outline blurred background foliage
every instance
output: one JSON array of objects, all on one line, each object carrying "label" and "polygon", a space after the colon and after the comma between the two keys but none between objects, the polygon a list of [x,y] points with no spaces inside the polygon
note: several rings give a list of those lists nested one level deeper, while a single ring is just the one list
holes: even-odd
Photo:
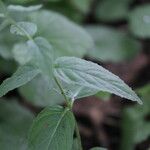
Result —
[{"label": "blurred background foliage", "polygon": [[[150,4],[149,0],[37,0],[3,0],[7,6],[11,4],[27,6],[41,4],[43,5],[42,9],[34,12],[24,12],[10,11],[11,16],[18,21],[22,21],[26,20],[36,23],[38,27],[38,35],[46,37],[54,49],[55,57],[64,56],[74,56],[79,57],[96,62],[116,73],[135,88],[143,100],[144,104],[140,106],[127,103],[121,103],[120,109],[122,110],[120,115],[121,119],[119,127],[120,135],[115,148],[102,140],[98,144],[91,142],[91,145],[84,144],[86,149],[92,146],[105,146],[113,150],[119,149],[120,150],[148,150],[150,147],[150,89],[149,81],[150,77],[149,69],[150,52]],[[58,92],[57,87],[50,92],[47,80],[41,75],[39,75],[31,82],[7,95],[5,100],[0,100],[0,149],[8,150],[26,150],[26,138],[27,129],[31,122],[33,115],[29,110],[35,113],[39,111],[43,107],[63,103],[62,98]],[[10,34],[7,20],[0,17],[0,79],[1,81],[12,74],[24,59],[30,56],[24,56],[24,47],[20,44],[27,39],[24,38],[16,37]],[[99,100],[103,100],[106,104],[113,99],[113,96],[107,93],[100,92],[95,95]],[[142,61],[145,61],[146,65],[139,69]]]}]

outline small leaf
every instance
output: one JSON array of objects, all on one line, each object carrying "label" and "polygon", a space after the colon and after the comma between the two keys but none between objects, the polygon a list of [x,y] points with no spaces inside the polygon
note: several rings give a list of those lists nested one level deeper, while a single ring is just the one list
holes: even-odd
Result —
[{"label": "small leaf", "polygon": [[23,12],[29,12],[38,10],[43,7],[41,6],[43,5],[38,5],[26,7],[19,5],[10,5],[6,8],[10,11],[14,11]]},{"label": "small leaf", "polygon": [[150,38],[150,5],[148,4],[140,6],[137,7],[133,10],[131,12],[129,16],[129,25],[130,29],[133,33],[135,35],[142,38]]},{"label": "small leaf", "polygon": [[11,25],[10,32],[13,34],[24,36],[28,35],[27,34],[31,36],[32,36],[36,33],[37,29],[37,27],[34,23],[28,22],[18,22],[17,24],[13,25]]},{"label": "small leaf", "polygon": [[100,91],[102,91],[112,93],[122,97],[125,98],[142,103],[140,99],[131,88],[126,85],[120,78],[102,67],[94,63],[79,58],[71,57],[61,57],[56,60],[55,65],[55,70],[54,75],[61,81],[64,88],[71,90],[72,93],[75,94],[73,98],[85,97],[86,96],[93,95]]},{"label": "small leaf", "polygon": [[12,75],[13,76],[9,78],[3,81],[3,82],[0,86],[0,97],[1,97],[7,93],[8,92],[25,84],[33,79],[36,75],[40,73],[40,71],[32,66],[28,65],[23,66],[19,67],[17,71]]},{"label": "small leaf", "polygon": [[29,146],[30,150],[54,150],[71,150],[73,142],[73,136],[75,124],[75,121],[72,112],[67,108],[65,109],[61,107],[48,107],[42,111],[37,117],[34,121],[32,126],[31,129],[29,137]]}]

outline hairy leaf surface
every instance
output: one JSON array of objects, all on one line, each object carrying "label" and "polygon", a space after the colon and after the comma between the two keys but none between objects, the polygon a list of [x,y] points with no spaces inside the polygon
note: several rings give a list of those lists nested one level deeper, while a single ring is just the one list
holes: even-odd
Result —
[{"label": "hairy leaf surface", "polygon": [[55,65],[55,75],[62,83],[64,88],[71,90],[73,99],[76,98],[92,95],[100,91],[103,91],[115,94],[124,98],[126,98],[141,103],[141,101],[132,89],[128,86],[117,76],[100,66],[92,62],[87,61],[79,58],[71,57],[61,57],[56,60]]}]

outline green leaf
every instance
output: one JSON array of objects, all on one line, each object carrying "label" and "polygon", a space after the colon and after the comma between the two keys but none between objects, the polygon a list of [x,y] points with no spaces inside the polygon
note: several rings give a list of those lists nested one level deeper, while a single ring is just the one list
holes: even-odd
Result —
[{"label": "green leaf", "polygon": [[40,149],[47,150],[71,150],[73,142],[73,135],[75,126],[75,122],[74,117],[71,111],[67,108],[65,109],[61,107],[48,107],[42,111],[35,120],[32,125],[29,137],[29,146],[30,150],[42,150]]},{"label": "green leaf", "polygon": [[[103,0],[102,2],[101,0],[97,6],[96,11],[95,13],[97,18],[103,21],[109,22],[107,21],[110,21],[111,22],[119,20],[124,19],[127,17],[129,9],[129,5],[131,2],[131,0]],[[109,14],[108,12],[109,9]]]},{"label": "green leaf", "polygon": [[33,119],[33,114],[28,110],[18,104],[17,101],[12,100],[12,99],[8,101],[1,99],[0,100],[0,149],[3,150],[27,150],[27,134]]},{"label": "green leaf", "polygon": [[146,118],[150,113],[150,103],[149,99],[150,95],[150,83],[142,88],[138,89],[138,93],[143,101],[143,105],[136,105],[131,107],[125,108],[123,112],[122,129],[122,138],[121,145],[120,149],[123,150],[133,150],[135,145],[144,141],[149,138],[150,132],[150,124],[148,120],[146,120]]},{"label": "green leaf", "polygon": [[149,38],[150,36],[150,5],[146,4],[146,5],[139,6],[137,7],[132,11],[131,12],[129,16],[129,25],[130,29],[133,33],[135,35],[142,38]]},{"label": "green leaf", "polygon": [[55,65],[55,70],[54,75],[62,82],[63,88],[69,89],[72,94],[71,99],[76,99],[80,97],[83,97],[96,94],[97,92],[102,91],[112,93],[122,97],[125,98],[142,103],[138,96],[137,96],[133,90],[129,87],[117,76],[100,66],[92,62],[84,60],[79,58],[71,57],[61,57],[56,60]]},{"label": "green leaf", "polygon": [[97,147],[93,148],[89,150],[106,150],[108,149]]},{"label": "green leaf", "polygon": [[72,2],[76,8],[77,8],[83,12],[84,13],[90,12],[89,11],[89,10],[92,0],[72,0]]},{"label": "green leaf", "polygon": [[93,42],[91,38],[88,34],[88,33],[83,30],[82,28],[70,21],[68,19],[61,15],[57,13],[50,11],[40,11],[30,14],[29,19],[29,20],[37,24],[38,28],[38,35],[39,35],[46,38],[51,44],[54,49],[55,55],[55,57],[62,56],[66,56],[64,55],[71,56],[77,56],[81,57],[87,52],[85,51],[89,49],[93,46]]},{"label": "green leaf", "polygon": [[9,78],[3,81],[3,82],[0,86],[0,97],[1,97],[7,93],[8,92],[25,84],[33,79],[36,75],[40,73],[40,71],[36,68],[32,66],[28,65],[23,66],[19,67],[17,71],[12,75],[13,76]]},{"label": "green leaf", "polygon": [[21,12],[29,12],[39,10],[42,6],[43,5],[38,5],[26,7],[19,5],[10,5],[6,8],[10,11],[14,11]]},{"label": "green leaf", "polygon": [[79,150],[80,148],[78,143],[79,143],[77,138],[76,137],[73,141],[73,143],[72,150]]},{"label": "green leaf", "polygon": [[28,45],[26,44],[28,43],[17,43],[19,44],[15,44],[12,52],[13,52],[14,59],[21,65],[23,65],[29,62],[33,59],[34,55],[33,57],[32,50],[34,49],[29,49]]},{"label": "green leaf", "polygon": [[37,106],[42,106],[42,107],[46,106],[50,106],[63,103],[64,101],[63,102],[63,97],[61,95],[56,92],[56,90],[52,89],[51,88],[51,84],[49,84],[49,80],[43,76],[39,74],[39,75],[36,76],[32,81],[21,87],[19,89],[20,94],[27,100],[25,101],[28,101],[34,105]]},{"label": "green leaf", "polygon": [[37,27],[34,23],[28,22],[17,22],[15,25],[11,25],[10,32],[13,34],[24,36],[31,35],[29,36],[33,36],[37,31]]},{"label": "green leaf", "polygon": [[98,92],[95,96],[105,101],[109,100],[111,96],[111,94],[107,92]]},{"label": "green leaf", "polygon": [[2,13],[0,13],[0,18],[4,18],[6,16]]},{"label": "green leaf", "polygon": [[112,28],[107,27],[103,26],[97,26],[91,25],[93,26],[87,26],[86,28],[89,33],[93,38],[95,43],[95,47],[89,51],[88,51],[87,55],[88,55],[93,58],[104,61],[110,61],[117,62],[126,60],[130,60],[139,52],[140,48],[140,44],[134,39],[125,33]]},{"label": "green leaf", "polygon": [[52,68],[53,62],[52,64],[53,58],[53,50],[51,46],[47,40],[41,37],[38,37],[34,39],[34,41],[29,40],[27,43],[23,44],[17,44],[14,48],[13,52],[15,59],[16,60],[21,64],[25,64],[29,62],[41,70],[41,73],[49,77],[50,79],[52,76],[52,72],[53,66]]}]

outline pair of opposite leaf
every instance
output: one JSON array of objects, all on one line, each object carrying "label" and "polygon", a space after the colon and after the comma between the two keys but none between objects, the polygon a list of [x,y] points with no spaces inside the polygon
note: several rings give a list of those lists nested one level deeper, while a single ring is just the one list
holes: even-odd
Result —
[{"label": "pair of opposite leaf", "polygon": [[[57,78],[65,92],[69,90],[69,94],[66,95],[68,99],[73,100],[83,97],[93,95],[100,91],[104,91],[109,92],[128,99],[142,103],[141,101],[132,89],[129,87],[118,77],[102,67],[92,62],[84,60],[79,58],[73,57],[59,57],[55,60],[53,57],[53,49],[49,42],[45,38],[41,37],[37,37],[33,39],[32,37],[36,32],[37,28],[35,24],[28,22],[20,22],[12,24],[10,29],[11,33],[23,36],[27,36],[29,39],[26,43],[22,43],[16,47],[15,53],[19,53],[19,46],[24,48],[23,55],[15,59],[21,64],[17,71],[9,78],[4,81],[0,86],[0,97],[1,97],[11,90],[19,87],[29,82],[38,75],[41,74],[47,78],[51,88],[53,88],[54,78]],[[29,139],[30,150],[52,149],[59,150],[63,149],[66,150],[71,150],[73,143],[73,136],[75,125],[75,120],[72,112],[68,108],[58,107],[48,107],[41,112],[35,120],[31,128]],[[26,60],[23,58],[29,58]]]}]

